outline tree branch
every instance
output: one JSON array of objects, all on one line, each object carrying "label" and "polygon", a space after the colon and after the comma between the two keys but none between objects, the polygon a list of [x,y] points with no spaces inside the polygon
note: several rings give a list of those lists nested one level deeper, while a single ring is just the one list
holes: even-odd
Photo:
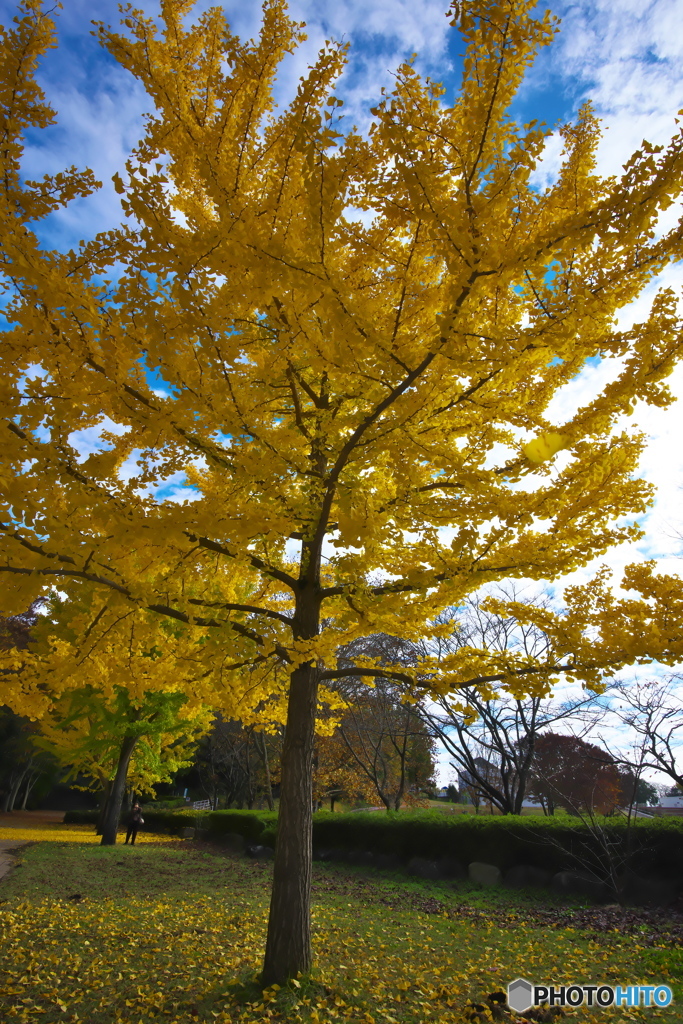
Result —
[{"label": "tree branch", "polygon": [[417,680],[405,673],[377,668],[366,668],[352,667],[354,668],[331,670],[323,672],[319,678],[323,681],[332,679],[351,678],[361,676],[394,679],[413,686]]}]

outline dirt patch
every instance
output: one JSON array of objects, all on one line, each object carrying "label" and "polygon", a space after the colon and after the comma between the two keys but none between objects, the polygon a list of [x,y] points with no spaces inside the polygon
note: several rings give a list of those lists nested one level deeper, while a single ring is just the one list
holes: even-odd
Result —
[{"label": "dirt patch", "polygon": [[561,929],[573,928],[592,933],[589,937],[597,941],[611,933],[638,935],[639,944],[646,946],[662,945],[663,940],[675,946],[683,946],[683,906],[680,902],[669,908],[643,908],[614,905],[585,907],[526,907],[518,909],[500,907],[483,909],[465,904],[454,905],[431,895],[414,892],[386,891],[373,880],[339,874],[335,877],[313,878],[313,896],[333,895],[346,896],[367,903],[379,904],[399,912],[416,911],[484,924],[493,920],[497,926],[513,928],[522,923]]},{"label": "dirt patch", "polygon": [[10,841],[2,840],[0,843],[0,881],[9,874],[16,864],[15,852],[28,845],[25,841]]}]

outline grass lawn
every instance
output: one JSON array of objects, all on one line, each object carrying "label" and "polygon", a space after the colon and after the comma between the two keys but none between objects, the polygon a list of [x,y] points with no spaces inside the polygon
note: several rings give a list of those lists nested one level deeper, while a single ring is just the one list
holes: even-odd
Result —
[{"label": "grass lawn", "polygon": [[0,884],[1,969],[0,1021],[5,1024],[23,1021],[146,1024],[153,1022],[353,1021],[362,1024],[434,1024],[491,1019],[473,1016],[468,1007],[521,974],[534,982],[672,983],[678,1000],[666,1010],[570,1010],[567,1020],[588,1022],[683,1021],[681,926],[670,936],[656,914],[632,914],[552,901],[547,895],[476,889],[465,884],[415,882],[404,877],[324,864],[316,865],[314,885],[315,971],[284,989],[262,992],[255,980],[264,944],[271,867],[211,849],[183,843],[106,848],[83,843],[38,842],[24,850],[20,866]]}]

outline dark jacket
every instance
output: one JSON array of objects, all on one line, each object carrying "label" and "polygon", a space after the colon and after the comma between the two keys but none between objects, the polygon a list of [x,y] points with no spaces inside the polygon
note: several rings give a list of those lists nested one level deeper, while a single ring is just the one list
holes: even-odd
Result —
[{"label": "dark jacket", "polygon": [[139,807],[132,809],[128,819],[128,823],[129,827],[138,828],[142,824],[144,820],[142,816],[142,812]]}]

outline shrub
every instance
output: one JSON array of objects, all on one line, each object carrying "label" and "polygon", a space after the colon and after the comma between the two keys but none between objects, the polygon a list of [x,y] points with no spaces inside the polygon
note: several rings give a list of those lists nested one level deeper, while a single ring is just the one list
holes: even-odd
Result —
[{"label": "shrub", "polygon": [[[414,856],[432,858],[451,857],[466,865],[473,861],[482,861],[505,869],[523,863],[554,872],[578,867],[581,862],[599,867],[604,858],[603,845],[597,831],[581,821],[568,818],[512,816],[465,816],[448,819],[438,812],[333,814],[319,811],[314,817],[313,834],[315,847],[365,850],[377,853],[395,853],[405,861]],[[683,862],[683,823],[673,819],[637,820],[629,825],[624,818],[601,819],[598,829],[613,846],[615,854],[631,857],[631,868],[642,874],[680,875]]]},{"label": "shrub", "polygon": [[[249,842],[256,842],[266,845],[274,845],[274,836],[277,817],[277,812],[228,810],[214,811],[184,808],[179,810],[160,810],[143,806],[144,824],[145,831],[177,834],[184,828],[193,826],[206,830],[208,838],[219,840],[227,833],[239,833]],[[79,824],[96,824],[98,819],[98,811],[70,811],[65,814],[64,823]],[[263,838],[264,829],[269,828],[269,836],[273,842],[269,844]]]},{"label": "shrub", "polygon": [[[158,810],[143,808],[144,825],[145,831],[178,833],[180,829],[197,824],[196,818],[205,818],[208,813],[189,810]],[[99,812],[95,810],[80,811],[80,810],[66,812],[64,822],[68,824],[91,824],[96,825],[99,817]],[[124,814],[121,819],[125,821]]]},{"label": "shrub", "polygon": [[274,845],[274,843],[266,843],[264,839],[264,832],[269,827],[269,833],[274,834],[277,818],[277,813],[268,811],[255,811],[224,810],[207,813],[206,822],[202,827],[208,829],[209,838],[219,839],[227,833],[236,833],[242,835],[247,841],[258,843],[262,845]]},{"label": "shrub", "polygon": [[144,801],[145,807],[149,810],[181,810],[188,809],[188,802],[182,797],[170,798],[164,800]]}]

